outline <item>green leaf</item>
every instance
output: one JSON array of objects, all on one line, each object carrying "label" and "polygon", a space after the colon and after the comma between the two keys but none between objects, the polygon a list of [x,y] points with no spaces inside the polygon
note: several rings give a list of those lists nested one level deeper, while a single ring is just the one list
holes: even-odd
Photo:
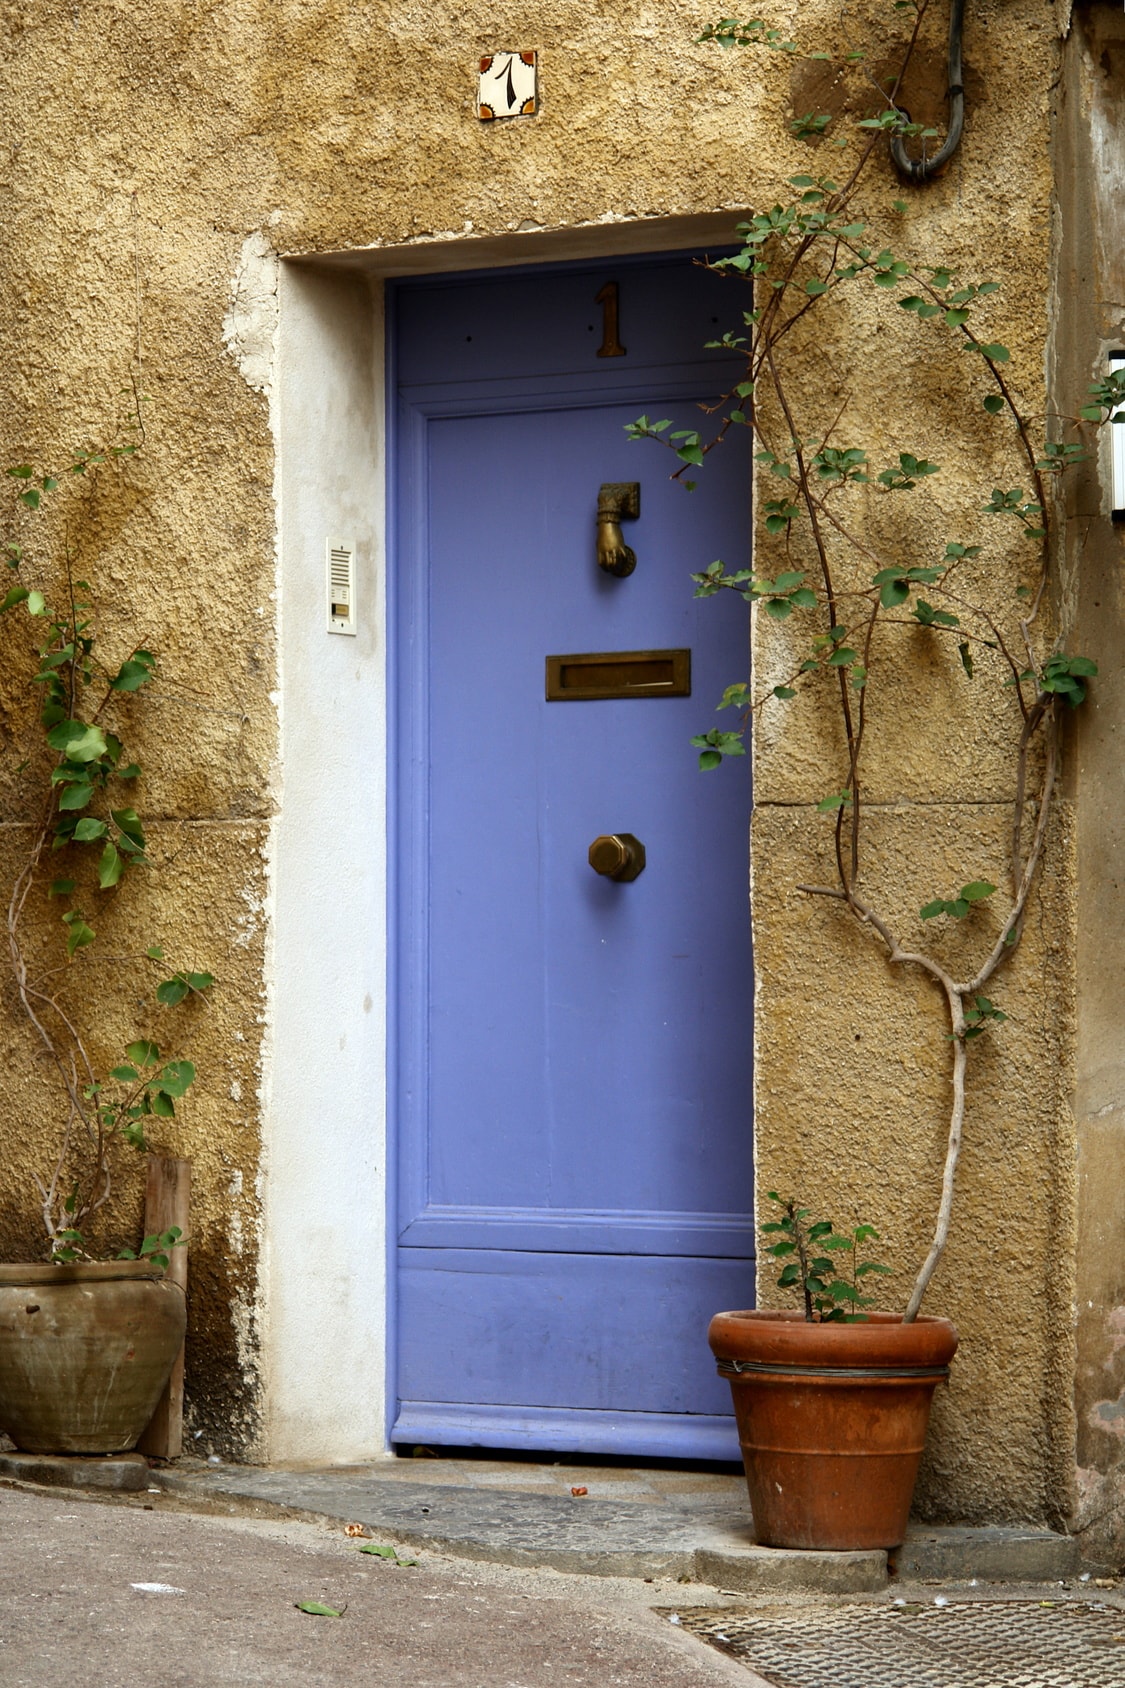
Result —
[{"label": "green leaf", "polygon": [[49,897],[72,895],[75,889],[75,880],[67,878],[59,878],[52,881],[49,890]]},{"label": "green leaf", "polygon": [[153,676],[154,660],[149,652],[139,651],[122,665],[118,673],[110,683],[112,689],[125,692],[135,692]]},{"label": "green leaf", "polygon": [[365,1542],[359,1547],[359,1552],[389,1560],[394,1560],[398,1558],[397,1552],[393,1546],[371,1542]]},{"label": "green leaf", "polygon": [[82,764],[96,761],[106,753],[107,747],[104,734],[99,727],[68,719],[51,728],[47,735],[47,743],[54,749],[64,754],[68,762]]},{"label": "green leaf", "polygon": [[145,839],[142,825],[134,809],[127,807],[111,810],[111,816],[120,831],[130,838],[138,845],[144,847]]},{"label": "green leaf", "polygon": [[851,803],[851,793],[845,790],[839,793],[829,795],[818,802],[817,807],[817,812],[834,812]]},{"label": "green leaf", "polygon": [[170,1096],[181,1097],[195,1080],[196,1072],[194,1064],[187,1060],[179,1060],[168,1063],[161,1072],[159,1082],[162,1092]]},{"label": "green leaf", "polygon": [[157,945],[152,945],[145,952],[146,956],[152,959],[157,960],[164,958],[164,952],[161,946]]},{"label": "green leaf", "polygon": [[773,696],[781,700],[786,700],[794,698],[797,694],[796,690],[790,687],[782,685],[778,685],[773,688]]},{"label": "green leaf", "polygon": [[125,870],[126,862],[119,853],[112,841],[107,841],[99,861],[99,888],[106,889],[113,887],[119,882]]},{"label": "green leaf", "polygon": [[927,920],[934,918],[946,912],[947,905],[944,899],[936,899],[920,908],[920,919]]},{"label": "green leaf", "polygon": [[983,406],[987,412],[993,415],[999,414],[1004,408],[1005,401],[1000,394],[989,394],[983,398]]},{"label": "green leaf", "polygon": [[94,794],[94,789],[92,785],[81,781],[67,785],[59,799],[59,809],[63,811],[71,811],[83,809],[91,800]]},{"label": "green leaf", "polygon": [[967,676],[972,679],[974,675],[973,659],[969,642],[962,642],[958,647],[959,656]]},{"label": "green leaf", "polygon": [[181,1002],[188,994],[189,987],[185,979],[181,976],[177,976],[158,985],[156,991],[157,1000],[162,1004],[168,1006],[174,1006]]},{"label": "green leaf", "polygon": [[73,957],[77,950],[87,946],[95,941],[95,933],[78,911],[72,911],[62,917],[68,928],[68,934],[66,946],[68,957]]},{"label": "green leaf", "polygon": [[121,1065],[110,1069],[110,1076],[122,1083],[132,1083],[139,1079],[140,1075],[136,1068],[130,1065]]},{"label": "green leaf", "polygon": [[986,899],[995,893],[997,886],[987,881],[975,881],[962,887],[959,894],[960,899],[970,903]]},{"label": "green leaf", "polygon": [[342,1617],[344,1609],[338,1609],[323,1603],[309,1600],[295,1603],[296,1609],[307,1614],[333,1617],[338,1618]]},{"label": "green leaf", "polygon": [[94,817],[83,817],[75,824],[73,837],[76,842],[92,842],[105,836],[107,831],[106,823]]},{"label": "green leaf", "polygon": [[936,608],[923,600],[917,600],[913,613],[916,619],[925,626],[942,626],[955,627],[960,625],[959,618],[950,612]]},{"label": "green leaf", "polygon": [[137,1040],[126,1047],[126,1054],[129,1060],[141,1068],[146,1068],[154,1065],[159,1058],[160,1052],[158,1046],[150,1040]]}]

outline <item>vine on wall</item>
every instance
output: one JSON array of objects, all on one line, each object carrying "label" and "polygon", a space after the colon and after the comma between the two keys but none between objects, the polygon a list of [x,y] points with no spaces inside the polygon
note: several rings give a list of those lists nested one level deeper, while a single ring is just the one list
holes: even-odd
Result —
[{"label": "vine on wall", "polygon": [[[809,111],[789,124],[794,137],[817,148],[838,148],[840,170],[793,173],[774,203],[739,226],[741,250],[709,267],[753,285],[740,327],[709,344],[744,356],[745,373],[715,407],[709,433],[642,416],[628,430],[632,438],[657,440],[675,452],[684,485],[733,429],[751,434],[768,571],[714,564],[695,577],[700,598],[734,593],[780,631],[790,670],[756,696],[749,680],[731,683],[720,702],[738,721],[697,736],[701,769],[744,754],[750,719],[765,708],[793,708],[813,689],[829,693],[840,732],[823,745],[826,792],[816,807],[831,821],[831,882],[798,886],[805,896],[830,899],[877,940],[893,968],[921,971],[944,1003],[950,1064],[950,1111],[941,1196],[932,1239],[903,1316],[913,1321],[946,1245],[963,1132],[971,1044],[1006,1020],[993,985],[1016,954],[1045,848],[1058,780],[1060,717],[1083,703],[1097,665],[1066,647],[1052,621],[1053,514],[1059,478],[1088,454],[1089,432],[1112,421],[1125,400],[1125,371],[1097,383],[1078,417],[1030,414],[1021,399],[1009,349],[993,328],[1001,285],[989,277],[965,277],[937,256],[921,259],[907,250],[901,198],[884,213],[887,144],[928,148],[937,132],[911,121],[899,97],[931,0],[896,0],[912,24],[891,77],[870,76],[871,110],[849,124],[830,112]],[[870,883],[865,845],[867,761],[873,712],[892,705],[901,683],[946,685],[952,667],[978,694],[974,712],[991,733],[1016,727],[1008,745],[1014,787],[1006,861],[957,887],[938,885],[917,914],[927,928],[958,922],[980,933],[976,909],[1003,901],[998,931],[984,940],[969,971],[953,972],[941,958],[940,944],[905,944],[887,914],[888,887]],[[824,394],[809,392],[805,374],[810,333],[825,312],[845,321],[849,295],[872,287],[916,323],[923,351],[936,359],[970,357],[979,375],[978,403],[1012,460],[1011,485],[981,486],[965,510],[961,532],[934,534],[934,504],[893,525],[894,540],[884,549],[876,500],[917,500],[943,469],[906,437],[878,456],[844,425],[847,397],[827,429],[809,429]],[[788,56],[799,46],[765,21],[724,18],[706,28],[700,42]],[[984,544],[971,541],[981,515],[1013,528],[1022,549],[1018,583],[1005,585]],[[925,417],[926,434],[967,432],[952,398],[943,417]],[[866,71],[864,56],[850,42],[843,53],[807,55]],[[885,373],[896,390],[912,379],[897,367]],[[880,231],[889,215],[897,234]]]},{"label": "vine on wall", "polygon": [[[103,656],[108,641],[97,625],[90,584],[78,576],[69,545],[65,544],[61,588],[51,591],[45,561],[11,539],[1,549],[14,582],[0,600],[0,615],[25,615],[35,633],[24,692],[39,740],[16,768],[26,794],[30,838],[15,867],[7,901],[7,951],[15,1000],[57,1082],[61,1121],[53,1163],[33,1176],[51,1261],[66,1262],[90,1257],[88,1232],[113,1192],[122,1151],[145,1151],[153,1123],[170,1119],[197,1074],[193,1063],[157,1043],[155,1016],[186,1002],[202,1003],[214,982],[211,973],[183,968],[170,972],[162,947],[151,942],[138,953],[112,958],[118,970],[143,968],[153,979],[154,1015],[108,1067],[94,1057],[91,1026],[103,1018],[106,1004],[97,977],[82,971],[82,959],[96,942],[97,909],[150,866],[144,829],[133,795],[144,770],[125,748],[125,735],[135,722],[135,701],[157,674],[157,657],[144,646],[133,646],[118,660]],[[43,472],[24,462],[7,469],[21,510],[39,513],[46,499],[139,451],[144,438],[138,405],[127,439],[102,451],[76,452],[63,470]],[[44,889],[59,909],[59,951],[45,953],[32,915]],[[165,1249],[180,1240],[178,1232],[142,1239],[140,1253],[166,1265]],[[125,1246],[116,1257],[133,1258],[134,1250]]]}]

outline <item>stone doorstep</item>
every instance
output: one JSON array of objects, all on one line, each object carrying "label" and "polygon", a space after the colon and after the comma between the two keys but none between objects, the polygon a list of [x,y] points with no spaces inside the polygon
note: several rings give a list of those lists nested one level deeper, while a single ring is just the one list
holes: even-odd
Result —
[{"label": "stone doorstep", "polygon": [[294,1471],[244,1466],[150,1468],[144,1456],[50,1456],[0,1452],[0,1476],[45,1486],[121,1492],[159,1488],[202,1511],[270,1512],[333,1524],[359,1522],[406,1545],[475,1560],[588,1575],[681,1578],[746,1593],[817,1592],[827,1594],[873,1593],[887,1587],[889,1572],[909,1581],[1059,1582],[1081,1569],[1078,1541],[1044,1529],[1016,1526],[913,1526],[898,1552],[822,1552],[761,1547],[750,1542],[747,1516],[697,1498],[684,1502],[575,1500],[539,1493],[516,1494],[485,1486],[440,1485],[380,1478],[377,1467]]},{"label": "stone doorstep", "polygon": [[889,1572],[908,1580],[1058,1582],[1082,1568],[1076,1539],[1033,1526],[911,1526],[905,1546],[890,1556],[882,1551],[837,1553],[761,1547],[752,1543],[748,1510],[708,1501],[701,1493],[682,1502],[574,1500],[553,1496],[380,1478],[378,1468],[300,1471],[229,1466],[201,1467],[154,1472],[153,1479],[186,1499],[202,1493],[306,1511],[331,1521],[361,1521],[415,1543],[462,1555],[597,1574],[686,1576],[742,1591],[818,1590],[835,1593],[873,1592],[886,1586]]},{"label": "stone doorstep", "polygon": [[892,1571],[905,1580],[966,1580],[1028,1582],[1058,1582],[1080,1573],[1082,1565],[1078,1539],[1035,1527],[1007,1526],[940,1526],[912,1525],[905,1544],[890,1556]]},{"label": "stone doorstep", "polygon": [[145,1455],[133,1452],[118,1455],[72,1456],[38,1454],[10,1451],[0,1453],[0,1477],[8,1477],[42,1486],[107,1490],[113,1492],[139,1492],[154,1484]]}]

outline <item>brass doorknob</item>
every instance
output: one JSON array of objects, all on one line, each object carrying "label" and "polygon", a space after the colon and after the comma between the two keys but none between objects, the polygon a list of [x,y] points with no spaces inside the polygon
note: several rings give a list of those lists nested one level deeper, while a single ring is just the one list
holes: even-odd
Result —
[{"label": "brass doorknob", "polygon": [[627,833],[609,835],[602,835],[595,839],[589,848],[588,857],[590,865],[599,874],[618,881],[632,881],[644,870],[646,863],[645,847],[634,835]]}]

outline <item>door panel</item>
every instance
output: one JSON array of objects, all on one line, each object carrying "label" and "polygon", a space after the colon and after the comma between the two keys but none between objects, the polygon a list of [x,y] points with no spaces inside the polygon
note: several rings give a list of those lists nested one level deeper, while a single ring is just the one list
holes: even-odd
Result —
[{"label": "door panel", "polygon": [[[722,686],[748,673],[748,623],[734,605],[694,601],[688,576],[720,555],[733,565],[748,555],[749,469],[742,440],[713,453],[693,495],[669,481],[670,457],[626,439],[623,426],[643,409],[694,426],[700,401],[722,389],[724,362],[698,351],[725,296],[715,277],[680,261],[618,267],[626,358],[597,359],[600,313],[590,305],[607,272],[579,271],[397,288],[399,558],[397,582],[399,796],[400,1409],[395,1438],[495,1443],[522,1424],[523,1445],[605,1450],[609,1412],[618,1451],[738,1452],[703,1337],[712,1310],[751,1303],[751,971],[748,896],[748,773],[698,774],[690,737],[710,724]],[[692,696],[545,702],[548,655],[690,648]],[[639,561],[630,577],[607,577],[594,564],[594,512],[601,481],[640,481],[641,515],[625,529]],[[586,860],[591,840],[611,831],[631,831],[646,844],[646,870],[630,884],[601,879]]]}]

